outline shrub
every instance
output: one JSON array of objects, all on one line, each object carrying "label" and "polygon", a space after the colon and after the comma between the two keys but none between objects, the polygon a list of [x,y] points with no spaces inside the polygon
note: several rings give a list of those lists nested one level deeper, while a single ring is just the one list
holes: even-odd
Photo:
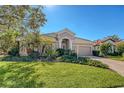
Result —
[{"label": "shrub", "polygon": [[82,64],[87,64],[87,62],[91,59],[88,57],[78,57],[77,59],[77,63]]},{"label": "shrub", "polygon": [[10,61],[23,62],[27,62],[34,61],[34,59],[33,59],[29,56],[8,56],[1,58],[1,61]]},{"label": "shrub", "polygon": [[115,53],[108,53],[108,55],[112,56],[116,56],[121,55],[117,52],[113,52]]},{"label": "shrub", "polygon": [[46,51],[45,55],[48,61],[52,61],[55,60],[58,54],[58,52],[54,50],[50,49]]},{"label": "shrub", "polygon": [[122,55],[124,58],[124,53]]},{"label": "shrub", "polygon": [[72,62],[74,58],[72,57],[74,56],[67,55],[63,55],[62,57],[62,61],[67,62]]},{"label": "shrub", "polygon": [[36,59],[40,58],[40,53],[36,51],[32,51],[29,55],[31,58]]},{"label": "shrub", "polygon": [[111,44],[109,43],[104,43],[100,46],[100,50],[103,56],[107,56],[109,52],[110,54],[111,51]]},{"label": "shrub", "polygon": [[77,63],[77,57],[69,55],[62,55],[64,56],[58,57],[56,59],[57,61],[64,62],[68,62]]},{"label": "shrub", "polygon": [[62,58],[62,56],[59,57],[58,58],[57,56],[56,61],[60,62],[64,62]]},{"label": "shrub", "polygon": [[67,62],[76,63],[83,64],[87,64],[87,61],[88,63],[91,59],[88,57],[78,57],[77,59],[77,56],[66,55],[62,55],[64,56],[59,57],[58,56],[56,60],[62,62]]},{"label": "shrub", "polygon": [[83,58],[84,57],[78,57],[77,59],[77,63],[82,64],[84,63]]},{"label": "shrub", "polygon": [[92,60],[88,57],[78,57],[77,59],[77,63],[81,64],[85,64],[90,60]]},{"label": "shrub", "polygon": [[96,56],[100,56],[100,51],[98,50],[93,50],[93,55]]},{"label": "shrub", "polygon": [[102,63],[102,62],[96,60],[92,60],[88,62],[87,65],[92,66],[103,68],[104,68],[108,69],[108,65]]},{"label": "shrub", "polygon": [[19,50],[16,46],[15,48],[12,48],[8,53],[9,55],[14,56],[19,56]]},{"label": "shrub", "polygon": [[116,45],[118,53],[121,55],[124,53],[124,42],[118,42],[120,43],[116,43],[118,44]]},{"label": "shrub", "polygon": [[68,49],[65,49],[64,51],[64,55],[71,55],[73,53],[72,50]]},{"label": "shrub", "polygon": [[103,68],[108,68],[108,66],[107,65],[102,63],[102,62],[96,60],[92,60],[88,57],[77,57],[79,58],[68,55],[65,55],[60,57],[59,58],[58,56],[57,61],[64,62],[68,62],[81,64],[86,65],[98,67]]},{"label": "shrub", "polygon": [[71,50],[69,49],[58,49],[56,50],[58,54],[58,58],[59,56],[68,55],[78,57],[76,56],[78,55]]},{"label": "shrub", "polygon": [[71,56],[76,57],[77,59],[77,54],[72,52],[70,55]]},{"label": "shrub", "polygon": [[65,51],[66,50],[60,48],[56,50],[58,52],[58,56],[63,56]]}]

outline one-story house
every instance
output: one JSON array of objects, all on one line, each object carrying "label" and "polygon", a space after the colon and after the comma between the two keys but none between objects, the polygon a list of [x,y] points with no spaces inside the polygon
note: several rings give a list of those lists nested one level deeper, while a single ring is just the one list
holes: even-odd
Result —
[{"label": "one-story house", "polygon": [[92,41],[86,39],[80,38],[75,36],[76,34],[68,29],[66,28],[64,29],[63,29],[60,31],[51,33],[43,34],[45,36],[51,37],[55,40],[54,41],[52,45],[53,49],[57,49],[60,48],[65,49],[69,49],[75,51],[75,54],[76,52],[78,56],[90,56],[92,55],[93,43]]},{"label": "one-story house", "polygon": [[110,37],[111,38],[106,38],[102,40],[96,40],[93,44],[93,50],[100,50],[100,46],[104,43],[109,43],[113,46],[111,46],[111,51],[109,52],[114,53],[116,50],[116,45],[119,41],[120,43],[120,40],[114,40]]},{"label": "one-story house", "polygon": [[79,56],[91,56],[92,54],[92,44],[93,42],[89,40],[81,38],[74,36],[77,35],[68,29],[66,28],[62,30],[57,32],[53,33],[44,34],[44,35],[52,37],[56,39],[56,40],[53,45],[55,49],[59,48],[68,49],[74,50],[77,54]]}]

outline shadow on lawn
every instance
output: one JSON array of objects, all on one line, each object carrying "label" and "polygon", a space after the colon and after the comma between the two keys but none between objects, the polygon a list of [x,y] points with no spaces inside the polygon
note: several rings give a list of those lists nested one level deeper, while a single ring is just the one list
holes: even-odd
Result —
[{"label": "shadow on lawn", "polygon": [[[27,56],[2,56],[4,57],[0,57],[0,61],[13,62],[42,62],[42,65],[45,66],[46,64],[49,65],[53,65],[54,63],[54,61],[44,61],[31,58],[33,57]],[[43,62],[44,62],[44,63],[43,64]]]},{"label": "shadow on lawn", "polygon": [[4,57],[0,57],[0,60],[3,61],[9,61],[22,62],[31,62],[37,60],[35,59],[34,59],[29,56],[2,56]]},{"label": "shadow on lawn", "polygon": [[27,88],[32,88],[39,87],[43,87],[45,83],[41,81],[37,82],[39,81],[35,79],[37,79],[37,75],[35,74],[33,73],[35,73],[35,69],[33,67],[36,65],[38,64],[36,63],[31,64],[27,63],[23,63],[25,64],[19,63],[8,63],[10,64],[5,64],[5,65],[1,67],[0,72],[0,87],[4,87],[15,88],[13,87],[18,88],[24,88],[22,87]]}]

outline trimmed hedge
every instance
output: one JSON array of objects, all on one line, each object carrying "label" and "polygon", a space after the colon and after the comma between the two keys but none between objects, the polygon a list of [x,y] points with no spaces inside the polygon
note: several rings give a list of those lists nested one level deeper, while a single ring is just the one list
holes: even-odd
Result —
[{"label": "trimmed hedge", "polygon": [[108,65],[102,63],[102,62],[96,60],[92,60],[88,62],[87,65],[92,66],[103,68],[109,69],[107,68],[109,68]]},{"label": "trimmed hedge", "polygon": [[92,52],[94,56],[100,56],[100,51],[96,50],[93,50]]},{"label": "trimmed hedge", "polygon": [[35,60],[29,56],[5,56],[7,57],[2,57],[1,56],[0,61],[10,61],[23,62],[30,62]]},{"label": "trimmed hedge", "polygon": [[57,60],[57,61],[62,62],[67,62],[80,64],[85,65],[93,66],[97,67],[104,68],[108,69],[108,65],[104,64],[101,62],[96,60],[92,60],[88,57],[77,57],[79,58],[67,55],[63,55],[65,56],[58,57]]},{"label": "trimmed hedge", "polygon": [[66,50],[60,48],[56,50],[58,53],[58,57],[61,56],[63,56],[65,51]]},{"label": "trimmed hedge", "polygon": [[8,55],[13,56],[19,56],[19,50],[16,46],[15,48],[12,48],[8,53]]},{"label": "trimmed hedge", "polygon": [[77,57],[72,56],[68,55],[64,55],[60,57],[57,57],[57,61],[64,62],[70,62],[77,63]]},{"label": "trimmed hedge", "polygon": [[77,54],[73,51],[69,49],[62,49],[60,48],[55,51],[58,53],[58,57],[66,55],[77,57]]}]

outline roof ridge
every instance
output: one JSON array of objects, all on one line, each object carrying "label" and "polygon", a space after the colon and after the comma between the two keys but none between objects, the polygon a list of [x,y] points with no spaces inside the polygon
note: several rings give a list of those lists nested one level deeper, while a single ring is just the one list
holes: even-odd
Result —
[{"label": "roof ridge", "polygon": [[55,32],[52,32],[44,34],[42,35],[54,34],[56,34],[66,30],[74,34],[75,34],[75,33],[71,31],[71,30],[67,28],[64,28],[60,30]]},{"label": "roof ridge", "polygon": [[74,37],[76,38],[89,41],[92,42],[94,41],[87,39],[79,37]]},{"label": "roof ridge", "polygon": [[60,30],[59,29],[58,33],[65,31],[67,31],[75,35],[75,33],[68,28],[64,28]]}]

